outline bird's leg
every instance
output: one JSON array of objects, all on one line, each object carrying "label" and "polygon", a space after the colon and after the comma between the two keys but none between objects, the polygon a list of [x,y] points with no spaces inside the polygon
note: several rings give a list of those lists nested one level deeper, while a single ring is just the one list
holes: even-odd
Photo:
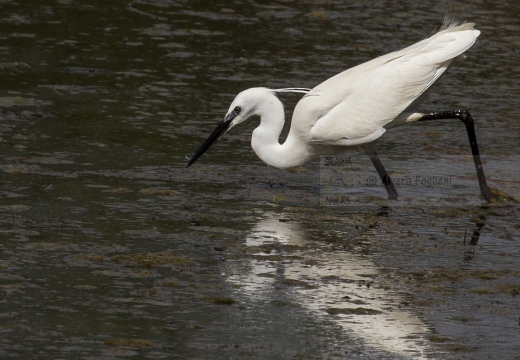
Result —
[{"label": "bird's leg", "polygon": [[480,188],[483,198],[489,202],[492,200],[492,195],[489,187],[488,187],[481,160],[478,148],[473,119],[469,112],[465,110],[457,110],[453,111],[437,112],[425,114],[417,121],[424,121],[446,119],[459,119],[465,124],[472,153]]},{"label": "bird's leg", "polygon": [[367,144],[363,146],[365,152],[369,157],[377,171],[379,176],[381,180],[384,185],[388,195],[388,199],[393,200],[397,199],[398,195],[394,187],[390,177],[387,172],[382,163],[373,144]]}]

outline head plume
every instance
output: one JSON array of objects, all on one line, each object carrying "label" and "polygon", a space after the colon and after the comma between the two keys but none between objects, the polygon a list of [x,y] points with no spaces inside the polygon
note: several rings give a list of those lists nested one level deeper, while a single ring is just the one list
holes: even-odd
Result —
[{"label": "head plume", "polygon": [[305,94],[309,93],[312,89],[306,88],[282,88],[280,89],[272,89],[273,92],[278,93],[300,93]]}]

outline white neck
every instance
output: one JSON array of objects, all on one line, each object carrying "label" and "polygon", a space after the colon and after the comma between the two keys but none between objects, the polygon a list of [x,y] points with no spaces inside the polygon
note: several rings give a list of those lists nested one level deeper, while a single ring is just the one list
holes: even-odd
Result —
[{"label": "white neck", "polygon": [[260,125],[253,131],[251,145],[253,149],[260,159],[269,165],[278,168],[287,168],[299,166],[305,163],[312,156],[306,141],[302,141],[295,133],[292,128],[286,140],[283,144],[279,144],[279,138],[283,128],[285,120],[283,105],[275,95],[270,94],[262,99],[255,112],[261,119]]}]

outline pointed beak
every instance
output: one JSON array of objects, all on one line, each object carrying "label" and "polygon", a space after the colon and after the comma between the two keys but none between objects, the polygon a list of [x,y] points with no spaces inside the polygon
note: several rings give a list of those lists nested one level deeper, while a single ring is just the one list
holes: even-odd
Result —
[{"label": "pointed beak", "polygon": [[203,143],[197,150],[189,161],[187,167],[191,166],[195,161],[207,151],[216,140],[220,137],[229,129],[233,119],[238,115],[234,112],[229,113],[223,121],[219,123],[215,130],[211,134]]}]

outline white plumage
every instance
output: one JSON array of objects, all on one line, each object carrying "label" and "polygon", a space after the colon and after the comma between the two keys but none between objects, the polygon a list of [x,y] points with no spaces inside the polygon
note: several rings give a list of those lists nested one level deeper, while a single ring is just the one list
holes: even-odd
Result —
[{"label": "white plumage", "polygon": [[232,114],[235,108],[240,107],[242,111],[230,122],[229,129],[254,115],[261,116],[261,125],[253,131],[252,146],[257,155],[266,163],[278,168],[287,168],[301,165],[316,156],[335,153],[342,150],[337,147],[367,144],[379,138],[388,128],[401,125],[419,119],[421,115],[413,113],[414,108],[424,99],[424,95],[447,69],[453,60],[461,55],[473,45],[480,33],[472,23],[446,25],[432,36],[402,50],[390,53],[344,71],[318,85],[307,93],[300,101],[294,110],[290,131],[286,140],[283,144],[278,143],[284,122],[283,106],[274,93],[281,91],[302,91],[302,89],[285,89],[275,90],[264,88],[252,88],[238,94],[229,109],[228,114]]},{"label": "white plumage", "polygon": [[[369,144],[383,135],[387,129],[423,119],[424,114],[413,112],[418,104],[423,100],[431,87],[451,65],[452,61],[459,57],[473,45],[480,33],[472,23],[457,24],[446,20],[440,31],[425,39],[404,49],[384,55],[344,71],[323,82],[312,89],[290,88],[284,89],[253,88],[240,92],[233,101],[225,118],[192,157],[188,166],[194,162],[225,132],[254,115],[258,115],[261,120],[260,125],[253,131],[251,145],[256,153],[266,164],[279,168],[286,168],[298,166],[320,155],[330,155],[341,151],[347,146],[363,145],[369,154],[373,153]],[[283,105],[276,96],[276,92],[307,92],[294,108],[290,131],[285,142],[280,144],[279,139],[284,123]]]}]

